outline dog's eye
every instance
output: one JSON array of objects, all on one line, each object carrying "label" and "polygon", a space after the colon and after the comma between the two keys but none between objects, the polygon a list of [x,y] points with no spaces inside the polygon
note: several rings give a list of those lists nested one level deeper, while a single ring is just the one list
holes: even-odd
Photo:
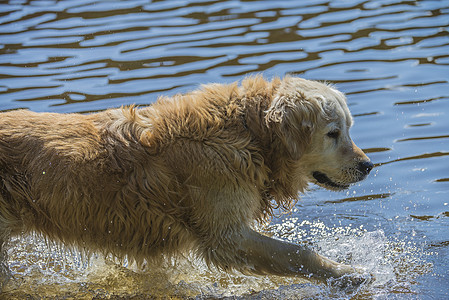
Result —
[{"label": "dog's eye", "polygon": [[331,138],[337,139],[339,137],[340,133],[341,132],[337,129],[333,130],[332,130],[327,133],[327,136]]}]

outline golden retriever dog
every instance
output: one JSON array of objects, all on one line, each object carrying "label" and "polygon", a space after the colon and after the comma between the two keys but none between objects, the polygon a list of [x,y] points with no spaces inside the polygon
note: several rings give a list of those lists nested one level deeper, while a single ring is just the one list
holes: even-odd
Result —
[{"label": "golden retriever dog", "polygon": [[254,230],[255,221],[263,222],[270,218],[276,208],[292,209],[299,192],[304,192],[310,182],[331,190],[341,190],[365,178],[374,165],[350,139],[349,130],[353,122],[343,94],[329,85],[289,76],[268,81],[259,76],[245,78],[240,84],[210,84],[188,94],[161,98],[151,106],[139,108],[130,107],[89,114],[38,113],[22,110],[0,113],[0,243],[5,244],[10,236],[33,232],[64,245],[120,258],[126,257],[138,263],[163,255],[172,255],[193,251],[207,262],[223,270],[237,270],[246,274],[307,275],[322,280],[341,277],[358,278],[357,269],[324,258],[307,247],[268,237]]}]

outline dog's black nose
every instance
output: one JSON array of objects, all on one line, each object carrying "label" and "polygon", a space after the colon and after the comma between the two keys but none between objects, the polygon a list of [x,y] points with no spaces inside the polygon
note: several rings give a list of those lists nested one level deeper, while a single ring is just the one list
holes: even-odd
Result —
[{"label": "dog's black nose", "polygon": [[364,162],[360,162],[358,168],[364,175],[368,175],[371,170],[372,170],[374,166],[372,162],[370,161],[362,161]]}]

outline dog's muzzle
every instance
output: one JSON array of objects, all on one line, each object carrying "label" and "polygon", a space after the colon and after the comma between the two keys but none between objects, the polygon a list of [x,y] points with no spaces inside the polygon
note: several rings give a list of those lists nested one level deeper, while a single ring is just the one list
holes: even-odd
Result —
[{"label": "dog's muzzle", "polygon": [[[349,187],[350,183],[342,183],[336,182],[330,179],[327,175],[323,173],[318,171],[314,171],[312,174],[313,178],[320,184],[326,187],[339,190],[346,189]],[[357,170],[359,173],[359,178],[357,178],[357,179],[353,181],[356,182],[364,179],[370,172],[373,168],[374,166],[372,162],[368,160],[369,161],[364,161],[360,162],[357,166]]]}]

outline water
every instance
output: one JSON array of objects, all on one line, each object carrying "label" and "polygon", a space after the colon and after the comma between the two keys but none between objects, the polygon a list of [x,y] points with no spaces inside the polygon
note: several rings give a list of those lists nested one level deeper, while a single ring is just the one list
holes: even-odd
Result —
[{"label": "water", "polygon": [[377,166],[367,180],[344,192],[334,193],[314,187],[299,201],[292,213],[275,219],[267,228],[273,235],[295,242],[306,241],[323,254],[337,260],[361,266],[377,276],[376,282],[352,291],[343,291],[327,286],[317,286],[304,279],[292,279],[270,276],[256,277],[222,273],[206,269],[203,263],[192,258],[168,262],[139,271],[132,266],[123,266],[95,256],[88,260],[80,254],[45,242],[39,237],[22,237],[11,242],[9,261],[14,277],[5,288],[2,296],[11,299],[44,297],[71,298],[130,298],[143,299],[152,297],[195,298],[243,297],[250,299],[290,298],[419,299],[449,299],[449,293],[449,102],[449,1],[352,0],[272,1],[214,1],[210,0],[170,1],[129,0],[125,1],[68,0],[64,1],[10,1],[0,2],[0,110],[26,108],[36,111],[65,112],[91,112],[128,104],[150,104],[160,96],[190,91],[207,82],[233,82],[248,74],[261,72],[268,78],[294,72],[304,78],[334,82],[348,97],[348,104],[356,119],[351,136],[369,155]]}]

